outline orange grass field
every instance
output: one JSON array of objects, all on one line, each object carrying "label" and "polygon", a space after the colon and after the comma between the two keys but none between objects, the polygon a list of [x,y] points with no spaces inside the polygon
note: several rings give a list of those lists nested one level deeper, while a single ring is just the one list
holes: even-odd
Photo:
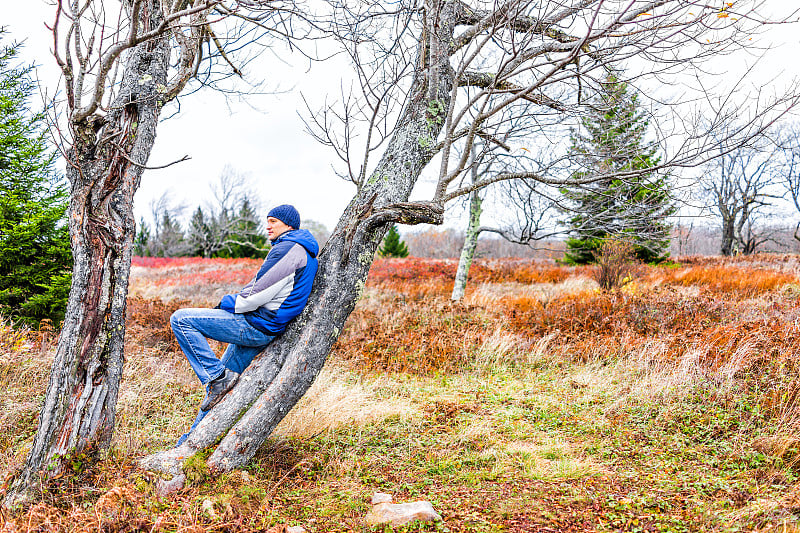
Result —
[{"label": "orange grass field", "polygon": [[[446,518],[444,526],[418,526],[422,530],[479,531],[610,531],[775,530],[797,523],[800,499],[795,463],[800,454],[799,362],[800,334],[800,260],[793,255],[760,255],[743,258],[683,258],[678,265],[637,267],[631,283],[611,292],[598,289],[594,267],[572,268],[541,260],[476,260],[463,302],[449,301],[457,262],[416,258],[375,260],[362,298],[335,345],[319,387],[340,391],[335,401],[311,391],[245,472],[226,476],[223,483],[201,472],[194,484],[175,495],[160,499],[153,494],[153,480],[135,468],[135,458],[168,445],[183,431],[202,395],[169,330],[169,315],[179,307],[212,305],[248,281],[261,262],[257,260],[134,258],[129,297],[125,380],[121,390],[114,450],[95,466],[79,465],[49,486],[35,506],[2,516],[5,531],[276,531],[294,519],[310,531],[365,530],[359,521],[371,492],[382,489],[410,499],[431,498]],[[0,321],[0,385],[7,390],[0,415],[0,475],[7,476],[21,463],[32,438],[57,334],[47,323],[38,331],[19,331]],[[401,444],[406,435],[413,435],[408,463],[383,443]],[[582,466],[566,474],[556,469],[557,457]],[[457,448],[476,458],[471,463],[453,463]],[[311,428],[330,402],[338,412]],[[216,513],[201,510],[207,499]],[[462,464],[452,472],[442,464]]]}]

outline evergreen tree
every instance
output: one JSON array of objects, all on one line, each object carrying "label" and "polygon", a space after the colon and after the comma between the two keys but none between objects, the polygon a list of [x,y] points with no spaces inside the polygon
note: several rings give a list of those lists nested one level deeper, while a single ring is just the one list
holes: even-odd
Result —
[{"label": "evergreen tree", "polygon": [[0,314],[15,321],[34,324],[45,318],[55,321],[63,319],[70,286],[72,259],[68,229],[64,220],[68,202],[66,189],[53,170],[53,154],[49,151],[44,130],[44,113],[31,113],[27,103],[35,87],[29,77],[30,68],[21,68],[10,65],[19,51],[19,45],[0,46]]},{"label": "evergreen tree", "polygon": [[233,222],[231,231],[225,240],[226,246],[216,255],[220,257],[243,258],[260,258],[264,257],[268,239],[266,235],[262,232],[258,218],[247,197],[243,197],[237,216]]},{"label": "evergreen tree", "polygon": [[380,255],[384,257],[407,257],[409,254],[406,244],[401,240],[396,225],[392,225],[389,229],[385,237],[379,250]]},{"label": "evergreen tree", "polygon": [[198,206],[191,219],[189,225],[187,237],[191,248],[190,255],[206,257],[211,257],[213,245],[213,237],[212,232],[213,220],[207,222],[202,208]]},{"label": "evergreen tree", "polygon": [[[628,91],[628,86],[611,73],[603,85],[603,90],[592,103],[589,114],[582,119],[582,129],[571,133],[572,153],[581,170],[572,175],[577,181],[598,176],[597,180],[590,183],[566,187],[561,190],[570,203],[568,225],[571,233],[566,243],[565,263],[585,264],[596,261],[596,254],[604,240],[611,237],[630,243],[637,259],[647,262],[664,260],[671,227],[667,219],[676,211],[670,197],[668,177],[662,173],[646,170],[658,165],[657,146],[645,140],[648,124],[645,114],[639,107],[637,93]],[[616,174],[638,171],[637,175],[613,177]]]},{"label": "evergreen tree", "polygon": [[152,255],[150,248],[151,234],[149,226],[145,222],[144,218],[140,218],[138,230],[134,242],[134,254],[140,256],[148,256]]},{"label": "evergreen tree", "polygon": [[179,223],[165,210],[157,227],[156,235],[151,240],[150,251],[152,256],[159,257],[171,257],[185,255],[188,253],[183,231]]}]

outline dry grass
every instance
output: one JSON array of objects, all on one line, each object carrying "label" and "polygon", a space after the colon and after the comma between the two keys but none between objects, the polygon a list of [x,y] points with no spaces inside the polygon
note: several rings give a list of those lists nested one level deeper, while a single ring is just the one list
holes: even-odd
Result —
[{"label": "dry grass", "polygon": [[348,321],[349,325],[342,334],[334,347],[334,352],[338,357],[352,362],[356,367],[375,372],[404,372],[427,374],[440,371],[455,372],[466,367],[465,363],[473,360],[478,349],[488,335],[486,327],[494,322],[479,309],[458,304],[452,304],[445,296],[437,299],[413,300],[404,302],[400,297],[390,303],[376,306],[371,304],[356,310]]},{"label": "dry grass", "polygon": [[797,282],[797,277],[793,274],[778,271],[717,265],[715,266],[697,266],[668,272],[660,276],[662,283],[686,286],[698,286],[714,292],[729,293],[739,298],[757,296],[780,288],[785,285]]},{"label": "dry grass", "polygon": [[524,475],[533,479],[555,479],[559,480],[580,478],[606,472],[603,466],[587,457],[584,450],[577,447],[571,442],[549,436],[543,436],[536,440],[518,440],[507,443],[502,449],[487,451],[496,455],[503,471],[508,474],[519,471]]},{"label": "dry grass", "polygon": [[44,321],[39,330],[31,330],[27,328],[15,329],[0,316],[0,388],[3,392],[0,402],[0,479],[21,465],[22,460],[30,445],[36,418],[41,408],[49,376],[53,354],[53,346],[57,339],[50,324]]},{"label": "dry grass", "polygon": [[367,425],[395,415],[403,419],[417,417],[420,409],[407,398],[383,395],[382,390],[387,385],[385,376],[375,376],[360,380],[357,375],[338,366],[335,362],[329,361],[318,376],[309,390],[281,422],[275,430],[276,436],[309,438],[327,431],[334,431],[344,426],[353,425]]},{"label": "dry grass", "polygon": [[478,368],[484,370],[499,367],[518,360],[522,357],[519,340],[516,336],[501,329],[497,329],[492,335],[485,339],[474,355],[474,365]]}]

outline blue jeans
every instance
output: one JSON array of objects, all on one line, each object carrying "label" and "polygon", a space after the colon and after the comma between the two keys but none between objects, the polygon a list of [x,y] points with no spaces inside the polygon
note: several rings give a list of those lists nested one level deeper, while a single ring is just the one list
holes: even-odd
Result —
[{"label": "blue jeans", "polygon": [[[226,368],[237,373],[242,373],[257,354],[261,352],[276,336],[262,332],[250,325],[242,314],[233,314],[220,309],[194,308],[186,308],[174,311],[170,320],[171,326],[180,347],[201,382],[205,385],[222,374]],[[228,344],[222,358],[218,359],[208,344],[207,337]],[[180,438],[177,445],[181,444],[209,411],[199,411],[197,416],[189,431]]]}]

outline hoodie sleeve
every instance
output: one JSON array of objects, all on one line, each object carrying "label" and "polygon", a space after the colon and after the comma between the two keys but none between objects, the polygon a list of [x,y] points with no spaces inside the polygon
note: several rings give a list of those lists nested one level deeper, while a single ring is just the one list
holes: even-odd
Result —
[{"label": "hoodie sleeve", "polygon": [[296,270],[305,266],[307,262],[307,253],[301,245],[290,241],[284,241],[275,245],[271,250],[253,281],[249,283],[237,294],[231,294],[224,296],[219,306],[224,310],[234,313],[245,313],[259,308],[281,297],[286,298],[293,288]]}]

